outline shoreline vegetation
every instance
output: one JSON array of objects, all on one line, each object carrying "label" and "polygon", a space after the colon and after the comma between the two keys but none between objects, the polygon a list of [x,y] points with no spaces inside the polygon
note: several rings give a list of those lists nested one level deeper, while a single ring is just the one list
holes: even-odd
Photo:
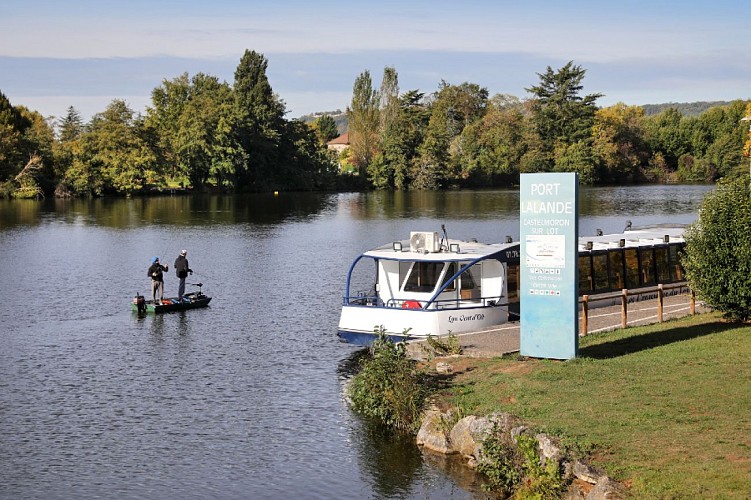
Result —
[{"label": "shoreline vegetation", "polygon": [[[453,83],[439,81],[437,90],[400,89],[397,68],[385,67],[378,87],[367,69],[354,79],[352,99],[346,110],[347,142],[342,150],[330,150],[326,144],[340,134],[342,123],[325,112],[312,120],[288,119],[285,101],[273,91],[266,74],[269,61],[260,53],[246,49],[230,83],[204,73],[166,78],[152,90],[151,101],[144,114],[135,112],[124,99],[116,99],[87,123],[72,105],[64,117],[46,117],[0,94],[0,198],[128,196],[180,189],[226,192],[422,190],[505,188],[517,185],[521,172],[577,172],[582,185],[713,182],[723,178],[733,178],[747,170],[751,144],[747,123],[741,120],[751,115],[751,101],[739,99],[707,107],[670,105],[653,115],[654,107],[619,104],[603,108],[596,106],[601,93],[582,95],[585,69],[571,61],[557,70],[550,68],[531,76],[526,98],[503,94],[490,95],[487,88],[473,82]],[[703,110],[697,116],[681,110]]]},{"label": "shoreline vegetation", "polygon": [[[627,496],[637,498],[747,498],[751,493],[751,415],[748,411],[751,406],[751,324],[726,322],[718,312],[690,316],[662,323],[590,335],[580,339],[579,357],[568,362],[526,358],[516,355],[485,359],[458,356],[436,357],[415,369],[428,375],[431,406],[446,415],[467,416],[512,415],[533,431],[552,436],[586,456],[586,461],[619,483]],[[507,471],[514,460],[479,468],[485,471]],[[499,445],[497,439],[488,450],[497,452]]]}]

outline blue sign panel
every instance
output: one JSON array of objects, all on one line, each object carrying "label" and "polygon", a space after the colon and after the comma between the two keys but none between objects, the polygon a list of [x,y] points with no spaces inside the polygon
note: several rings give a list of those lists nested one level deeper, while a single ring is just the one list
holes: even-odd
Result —
[{"label": "blue sign panel", "polygon": [[574,173],[541,173],[537,174],[521,174],[520,185],[520,245],[521,249],[520,316],[520,355],[540,358],[569,359],[576,357],[578,349],[578,262],[577,250],[578,230],[578,175]]}]

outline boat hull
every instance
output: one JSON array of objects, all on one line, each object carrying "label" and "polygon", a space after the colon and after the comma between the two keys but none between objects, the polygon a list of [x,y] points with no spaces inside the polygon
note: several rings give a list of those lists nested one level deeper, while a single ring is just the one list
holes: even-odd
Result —
[{"label": "boat hull", "polygon": [[[179,301],[175,298],[166,299],[160,304],[155,304],[150,300],[144,303],[140,312],[157,314],[207,307],[211,301],[211,297],[202,295],[197,297],[187,297],[188,300]],[[131,304],[133,312],[139,312],[139,307],[135,299]]]},{"label": "boat hull", "polygon": [[504,306],[486,306],[445,309],[406,309],[360,305],[343,305],[337,334],[342,340],[357,345],[370,345],[378,336],[381,329],[386,336],[397,342],[411,340],[424,339],[430,336],[436,337],[476,330],[508,322],[508,308]]}]

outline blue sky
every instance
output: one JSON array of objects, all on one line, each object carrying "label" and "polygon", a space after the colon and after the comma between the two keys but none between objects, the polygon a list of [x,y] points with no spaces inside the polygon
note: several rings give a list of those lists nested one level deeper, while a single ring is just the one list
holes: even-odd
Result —
[{"label": "blue sky", "polygon": [[116,0],[2,0],[0,7],[0,89],[14,105],[23,105],[47,115],[61,116],[73,105],[87,119],[106,108],[113,99],[125,99],[135,111],[144,112],[155,87],[186,72],[212,74],[230,83],[245,48],[263,53],[269,61],[267,74],[275,92],[286,102],[289,118],[317,111],[344,110],[350,101],[354,79],[366,69],[379,86],[384,66],[396,67],[401,91],[416,89],[428,93],[437,90],[441,80],[454,84],[472,82],[487,88],[491,94],[502,93],[528,98],[525,88],[536,84],[548,65],[556,70],[572,60],[587,70],[584,93],[603,93],[599,105],[751,99],[751,4],[748,0],[682,1],[643,0],[612,2],[605,0],[533,1],[481,0],[447,1],[223,0],[204,1]]}]

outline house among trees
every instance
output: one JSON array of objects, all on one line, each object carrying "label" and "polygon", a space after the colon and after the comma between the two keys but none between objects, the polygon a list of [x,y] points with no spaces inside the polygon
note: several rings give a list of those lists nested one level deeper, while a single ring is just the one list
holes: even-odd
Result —
[{"label": "house among trees", "polygon": [[350,146],[349,139],[349,131],[344,133],[326,143],[329,150],[333,150],[340,153],[346,149]]}]

